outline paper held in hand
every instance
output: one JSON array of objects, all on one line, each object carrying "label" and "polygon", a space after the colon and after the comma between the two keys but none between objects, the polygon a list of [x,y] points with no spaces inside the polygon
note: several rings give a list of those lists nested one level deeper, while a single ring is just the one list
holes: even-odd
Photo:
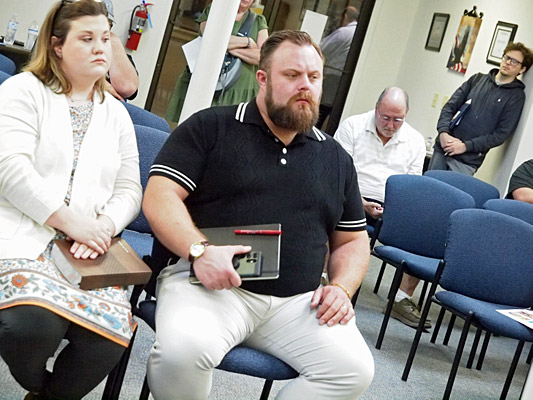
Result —
[{"label": "paper held in hand", "polygon": [[112,239],[111,245],[108,250],[104,255],[100,255],[95,259],[75,259],[69,250],[73,243],[64,239],[58,240],[54,240],[54,245],[52,248],[52,258],[57,268],[71,284],[76,285],[85,290],[100,288],[111,286],[124,286],[142,284],[147,283],[151,275],[151,270],[140,258],[124,239],[117,237]]}]

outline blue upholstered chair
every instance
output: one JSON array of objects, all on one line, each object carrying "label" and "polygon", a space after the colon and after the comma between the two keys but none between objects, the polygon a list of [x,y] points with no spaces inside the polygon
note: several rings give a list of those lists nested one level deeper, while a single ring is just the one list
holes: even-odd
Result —
[{"label": "blue upholstered chair", "polygon": [[134,125],[138,125],[145,126],[160,130],[169,134],[170,128],[167,122],[162,118],[148,111],[129,103],[123,102],[123,104],[129,113]]},{"label": "blue upholstered chair", "polygon": [[[526,222],[533,224],[533,205],[521,201],[506,199],[489,199],[483,206],[484,209],[495,211],[521,219]],[[482,366],[491,336],[491,331],[486,332],[476,366],[476,370],[481,370]],[[472,367],[481,336],[482,330],[478,329],[472,345],[471,353],[466,365],[468,369]],[[442,308],[437,319],[430,342],[435,343],[437,338],[440,327],[443,320],[446,309]],[[453,313],[448,324],[448,328],[443,340],[444,346],[448,344],[455,321],[456,317]],[[529,362],[533,356],[533,346],[528,358]]]},{"label": "blue upholstered chair", "polygon": [[0,55],[0,71],[4,72],[9,75],[14,75],[16,71],[16,65],[13,60],[1,54]]},{"label": "blue upholstered chair", "polygon": [[[169,135],[168,133],[142,125],[134,125],[139,153],[139,162],[141,183],[144,193],[148,180],[150,167]],[[142,211],[141,211],[134,221],[131,222],[124,230],[121,235],[135,251],[140,257],[144,259],[151,254],[153,243],[153,235],[149,224]],[[130,345],[125,352],[121,360],[109,375],[107,379],[106,385],[103,393],[102,400],[118,399],[118,395],[123,381],[132,346],[135,337],[133,337]]]},{"label": "blue upholstered chair", "polygon": [[[169,135],[167,132],[162,131],[146,126],[138,125],[134,125],[135,129],[139,154],[139,160],[141,183],[144,192],[148,181],[149,171],[153,162]],[[151,228],[142,210],[137,218],[123,231],[122,236],[138,254],[141,257],[151,254],[153,240]]]},{"label": "blue upholstered chair", "polygon": [[[490,210],[515,217],[533,225],[533,204],[521,201],[510,199],[493,199],[487,201],[484,205],[484,209]],[[490,337],[490,332],[487,332],[477,364],[477,369],[481,369],[481,365],[483,361]],[[533,358],[533,346],[531,346],[529,355],[526,362],[530,364]],[[469,362],[471,364],[470,359]]]},{"label": "blue upholstered chair", "polygon": [[[378,238],[382,245],[374,247],[372,254],[383,261],[384,265],[389,264],[397,268],[391,287],[383,321],[376,345],[377,349],[381,347],[396,294],[404,272],[430,283],[434,278],[439,264],[444,254],[446,231],[449,216],[455,210],[465,208],[473,208],[475,203],[472,196],[452,186],[428,177],[413,175],[393,175],[387,179],[384,211],[378,233]],[[424,289],[421,295],[421,304],[425,296]]]},{"label": "blue upholstered chair", "polygon": [[482,208],[486,201],[492,199],[498,199],[500,196],[498,189],[492,185],[472,176],[453,171],[435,170],[428,170],[423,175],[442,181],[468,193],[475,199],[475,208]]},{"label": "blue upholstered chair", "polygon": [[[451,185],[471,195],[474,199],[476,208],[482,208],[487,201],[499,199],[500,194],[497,188],[492,185],[472,176],[453,171],[437,170],[427,170],[424,175],[441,181]],[[434,343],[438,334],[443,317],[446,309],[442,309],[434,329],[431,341]],[[443,342],[444,346],[448,344],[453,328],[456,315],[452,315]],[[476,337],[471,355],[474,356],[481,333],[481,329],[476,333]],[[486,350],[491,334],[487,334],[482,348]],[[477,369],[481,369],[484,353],[478,361]],[[472,366],[473,358],[471,356],[467,365],[469,369]]]},{"label": "blue upholstered chair", "polygon": [[[533,226],[516,218],[489,210],[470,209],[454,211],[450,217],[447,242],[444,258],[430,289],[430,299],[425,306],[401,380],[407,380],[421,336],[424,320],[428,314],[431,303],[435,302],[465,321],[447,384],[444,399],[449,399],[469,329],[471,325],[499,335],[517,339],[519,342],[500,398],[505,399],[517,364],[525,342],[533,342],[533,330],[503,315],[495,310],[532,307],[533,303],[533,268],[531,268],[531,256],[533,252]],[[445,290],[436,292],[438,284]]]},{"label": "blue upholstered chair", "polygon": [[521,219],[526,222],[533,224],[533,204],[527,203],[522,201],[507,199],[493,199],[487,201],[484,205],[484,209],[495,211]]},{"label": "blue upholstered chair", "polygon": [[375,232],[375,228],[373,226],[367,225],[367,232],[370,238],[372,238]]},{"label": "blue upholstered chair", "polygon": [[0,84],[1,84],[6,80],[12,76],[0,70]]}]

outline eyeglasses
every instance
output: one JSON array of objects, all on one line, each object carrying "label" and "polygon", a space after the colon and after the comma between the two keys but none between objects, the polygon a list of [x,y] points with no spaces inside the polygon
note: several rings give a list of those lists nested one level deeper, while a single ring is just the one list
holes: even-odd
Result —
[{"label": "eyeglasses", "polygon": [[516,59],[505,54],[503,57],[503,59],[506,63],[510,61],[512,65],[515,65],[522,64],[522,62]]},{"label": "eyeglasses", "polygon": [[384,116],[377,112],[378,117],[383,121],[386,123],[393,122],[393,124],[400,124],[404,122],[405,118],[393,118],[388,116]]}]

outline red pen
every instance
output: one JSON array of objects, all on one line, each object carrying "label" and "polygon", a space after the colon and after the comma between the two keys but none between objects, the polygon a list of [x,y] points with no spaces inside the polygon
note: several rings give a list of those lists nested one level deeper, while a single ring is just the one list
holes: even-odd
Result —
[{"label": "red pen", "polygon": [[234,230],[234,233],[238,235],[281,235],[283,231],[279,230]]}]

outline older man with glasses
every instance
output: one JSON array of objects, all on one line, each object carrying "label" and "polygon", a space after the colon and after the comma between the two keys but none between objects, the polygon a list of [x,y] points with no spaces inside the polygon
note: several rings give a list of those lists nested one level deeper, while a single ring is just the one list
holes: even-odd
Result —
[{"label": "older man with glasses", "polygon": [[488,74],[478,73],[474,75],[456,90],[442,109],[437,125],[438,135],[434,147],[434,153],[428,169],[451,170],[466,174],[473,175],[481,165],[486,155],[491,148],[501,145],[507,139],[512,136],[519,122],[525,100],[524,85],[517,77],[527,71],[533,62],[533,55],[531,50],[521,43],[511,43],[506,47],[499,69],[493,69]]},{"label": "older man with glasses", "polygon": [[[383,212],[383,206],[385,199],[385,185],[389,176],[397,174],[412,174],[421,175],[426,152],[423,136],[405,121],[409,108],[408,94],[400,88],[392,87],[384,90],[379,97],[374,110],[359,115],[351,116],[341,123],[334,137],[352,157],[357,171],[360,191],[363,198],[363,204],[366,214],[367,224],[373,226]],[[410,298],[420,280],[405,273],[392,311],[391,316],[412,327],[416,327],[420,319],[420,312]],[[426,327],[432,327],[428,321]]]}]

